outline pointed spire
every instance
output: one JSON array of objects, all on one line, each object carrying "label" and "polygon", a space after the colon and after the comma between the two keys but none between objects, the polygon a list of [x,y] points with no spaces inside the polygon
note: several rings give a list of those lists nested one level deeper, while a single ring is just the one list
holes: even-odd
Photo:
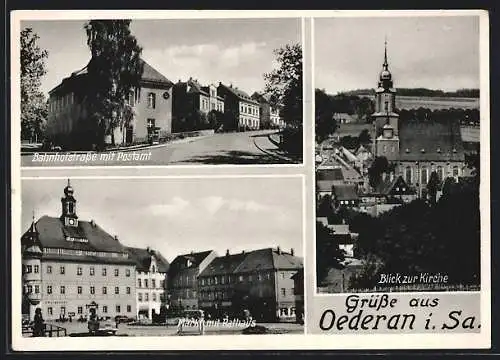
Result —
[{"label": "pointed spire", "polygon": [[385,70],[388,70],[387,52],[387,36],[385,37],[384,46],[384,61],[383,66]]}]

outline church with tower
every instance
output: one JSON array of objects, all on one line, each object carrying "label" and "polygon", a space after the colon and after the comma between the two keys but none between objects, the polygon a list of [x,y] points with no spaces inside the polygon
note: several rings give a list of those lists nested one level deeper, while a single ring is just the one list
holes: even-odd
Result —
[{"label": "church with tower", "polygon": [[396,107],[396,91],[389,67],[386,41],[385,46],[383,68],[379,75],[378,85],[375,91],[375,111],[372,115],[373,124],[372,139],[374,139],[373,152],[376,157],[385,157],[391,163],[395,164],[395,175],[401,175],[406,183],[417,191],[418,195],[422,196],[428,184],[431,174],[435,172],[440,183],[448,177],[458,178],[463,175],[466,168],[464,147],[461,135],[459,119],[447,121],[435,121],[431,118],[424,121],[411,120],[403,122],[399,117]]}]

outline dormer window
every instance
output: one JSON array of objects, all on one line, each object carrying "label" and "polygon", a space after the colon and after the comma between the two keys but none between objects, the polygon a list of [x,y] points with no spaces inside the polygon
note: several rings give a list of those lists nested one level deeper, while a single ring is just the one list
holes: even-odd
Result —
[{"label": "dormer window", "polygon": [[437,153],[441,153],[441,150],[439,146],[437,149]]},{"label": "dormer window", "polygon": [[453,148],[453,153],[457,153],[457,152],[456,148]]},{"label": "dormer window", "polygon": [[186,262],[186,267],[191,267],[192,265],[192,261],[188,259]]},{"label": "dormer window", "polygon": [[406,153],[409,153],[410,151],[409,147],[408,149],[407,147],[405,150]]},{"label": "dormer window", "polygon": [[425,149],[423,147],[421,150],[421,153],[425,153]]}]

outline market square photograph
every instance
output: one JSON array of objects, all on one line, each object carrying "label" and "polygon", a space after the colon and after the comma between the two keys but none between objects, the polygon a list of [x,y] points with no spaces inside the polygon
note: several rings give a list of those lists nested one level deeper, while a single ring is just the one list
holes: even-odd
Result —
[{"label": "market square photograph", "polygon": [[480,172],[480,125],[490,120],[480,113],[480,77],[479,16],[434,16],[323,18],[314,18],[315,96],[316,292],[323,293],[417,291],[479,291],[481,282],[481,242],[479,196]]},{"label": "market square photograph", "polygon": [[300,18],[203,18],[199,19],[37,20],[21,20],[19,37],[21,106],[19,120],[21,163],[22,167],[111,165],[120,166],[155,165],[286,164],[301,164],[303,159],[302,108],[302,24]]},{"label": "market square photograph", "polygon": [[22,179],[22,234],[21,239],[22,283],[14,300],[22,302],[19,306],[23,337],[154,336],[268,334],[304,333],[303,201],[303,180],[301,176],[284,177],[186,178],[144,178]]}]

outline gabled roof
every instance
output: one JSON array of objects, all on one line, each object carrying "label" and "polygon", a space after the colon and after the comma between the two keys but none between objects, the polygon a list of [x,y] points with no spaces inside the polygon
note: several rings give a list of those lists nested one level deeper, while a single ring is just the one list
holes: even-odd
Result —
[{"label": "gabled roof", "polygon": [[136,267],[137,271],[148,272],[150,268],[151,262],[151,257],[154,256],[156,260],[157,267],[157,271],[163,273],[168,272],[169,264],[167,260],[163,257],[159,251],[155,251],[150,249],[137,248],[133,247],[127,247],[127,250],[130,256],[136,263]]},{"label": "gabled roof", "polygon": [[188,85],[189,89],[188,88],[188,93],[195,93],[202,94],[206,96],[209,96],[209,93],[203,89],[203,87],[199,84],[197,80],[191,78],[185,83]]},{"label": "gabled roof", "polygon": [[251,102],[255,104],[260,104],[245,92],[244,91],[232,86],[228,86],[221,83],[220,86],[224,87],[226,89],[235,96],[239,98],[248,102]]},{"label": "gabled roof", "polygon": [[357,190],[355,185],[349,184],[338,184],[340,185],[335,185],[333,188],[333,192],[336,198],[336,200],[354,200],[358,199],[358,195]]},{"label": "gabled roof", "polygon": [[141,79],[141,80],[146,81],[148,81],[158,83],[163,83],[172,85],[173,83],[163,75],[155,69],[152,66],[142,59],[141,60],[143,64],[143,73]]},{"label": "gabled roof", "polygon": [[186,260],[190,260],[193,264],[193,266],[197,266],[214,250],[207,250],[209,251],[197,252],[192,252],[187,254],[179,255],[174,259],[170,265],[170,268],[175,268],[180,265],[183,264]]},{"label": "gabled roof", "polygon": [[240,253],[236,254],[231,254],[217,257],[201,272],[199,276],[211,276],[223,274],[229,274],[233,273],[236,268],[242,263],[245,258],[247,254],[245,253]]},{"label": "gabled roof", "polygon": [[244,261],[233,271],[236,273],[252,272],[262,270],[288,270],[299,269],[303,267],[303,259],[290,254],[281,250],[269,248],[252,251],[246,254]]},{"label": "gabled roof", "polygon": [[399,121],[400,157],[400,161],[464,161],[465,157],[463,144],[461,136],[459,121],[438,122],[428,121],[423,122],[411,121]]}]

